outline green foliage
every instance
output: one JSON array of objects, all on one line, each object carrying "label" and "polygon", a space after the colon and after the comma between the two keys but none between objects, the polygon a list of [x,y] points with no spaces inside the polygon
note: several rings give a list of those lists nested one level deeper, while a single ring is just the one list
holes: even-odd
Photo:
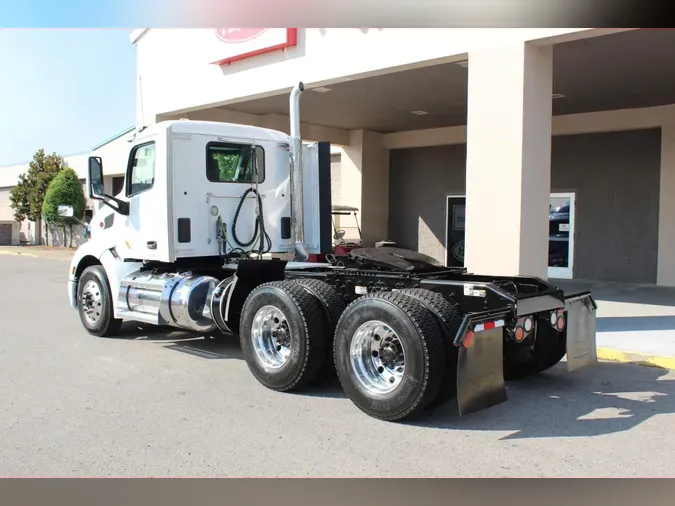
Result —
[{"label": "green foliage", "polygon": [[[86,198],[83,191],[82,185],[76,173],[72,168],[66,167],[59,172],[53,179],[49,185],[43,202],[42,213],[44,219],[47,224],[54,227],[72,225],[83,218],[86,204]],[[73,206],[73,217],[63,217],[58,214],[58,208],[60,205]]]},{"label": "green foliage", "polygon": [[65,165],[63,158],[55,153],[46,156],[44,149],[40,149],[33,157],[27,173],[20,175],[18,184],[12,191],[10,195],[10,202],[15,214],[15,219],[22,221],[27,218],[31,221],[37,221],[41,216],[43,204],[48,187],[53,178],[62,170]]},{"label": "green foliage", "polygon": [[220,174],[220,181],[234,181],[239,161],[240,154],[239,151],[231,151],[229,152],[222,151],[218,152],[213,152],[212,157],[217,161]]}]

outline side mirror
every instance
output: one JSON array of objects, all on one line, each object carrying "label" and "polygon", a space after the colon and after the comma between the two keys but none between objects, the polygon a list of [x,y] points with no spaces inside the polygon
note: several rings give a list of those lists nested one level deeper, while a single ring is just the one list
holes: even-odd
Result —
[{"label": "side mirror", "polygon": [[103,176],[102,161],[100,157],[89,157],[88,173],[89,177],[89,198],[96,200],[103,200],[104,194],[104,181]]},{"label": "side mirror", "polygon": [[71,206],[63,205],[59,205],[58,208],[57,213],[59,216],[68,217],[73,217],[74,213],[73,207]]},{"label": "side mirror", "polygon": [[101,200],[104,204],[109,206],[117,213],[128,216],[129,214],[129,203],[121,200],[109,195],[105,194],[104,189],[104,181],[103,176],[102,161],[100,157],[89,157],[88,171],[89,181],[89,198],[93,200]]}]

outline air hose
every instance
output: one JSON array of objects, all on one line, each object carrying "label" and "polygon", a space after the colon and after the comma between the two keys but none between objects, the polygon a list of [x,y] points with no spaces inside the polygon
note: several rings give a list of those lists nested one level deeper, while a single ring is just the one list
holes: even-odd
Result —
[{"label": "air hose", "polygon": [[[259,248],[251,250],[250,253],[256,253],[261,256],[270,251],[272,247],[271,239],[265,230],[262,198],[256,188],[252,187],[245,191],[241,197],[233,218],[232,227],[232,237],[235,243],[243,249],[253,246],[257,239],[260,237]],[[256,197],[257,201],[256,217],[253,235],[249,242],[245,242],[239,241],[236,231],[237,224],[241,209],[249,193],[253,193]],[[233,250],[240,248],[232,248]]]}]

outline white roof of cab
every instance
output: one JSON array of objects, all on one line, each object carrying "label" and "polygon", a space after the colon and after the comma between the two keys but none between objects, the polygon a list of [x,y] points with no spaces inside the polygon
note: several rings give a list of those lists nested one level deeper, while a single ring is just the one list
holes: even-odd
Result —
[{"label": "white roof of cab", "polygon": [[288,135],[282,132],[270,129],[254,126],[220,122],[188,120],[171,120],[157,123],[157,127],[161,128],[163,127],[170,128],[172,132],[189,134],[218,135],[244,139],[252,139],[260,141],[267,141],[288,143],[289,139]]}]

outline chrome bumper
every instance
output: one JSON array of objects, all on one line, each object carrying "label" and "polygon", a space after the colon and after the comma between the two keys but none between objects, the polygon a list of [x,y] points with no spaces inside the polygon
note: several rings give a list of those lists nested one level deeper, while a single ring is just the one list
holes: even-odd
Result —
[{"label": "chrome bumper", "polygon": [[77,282],[73,280],[68,280],[68,294],[70,306],[74,309],[77,309]]}]

